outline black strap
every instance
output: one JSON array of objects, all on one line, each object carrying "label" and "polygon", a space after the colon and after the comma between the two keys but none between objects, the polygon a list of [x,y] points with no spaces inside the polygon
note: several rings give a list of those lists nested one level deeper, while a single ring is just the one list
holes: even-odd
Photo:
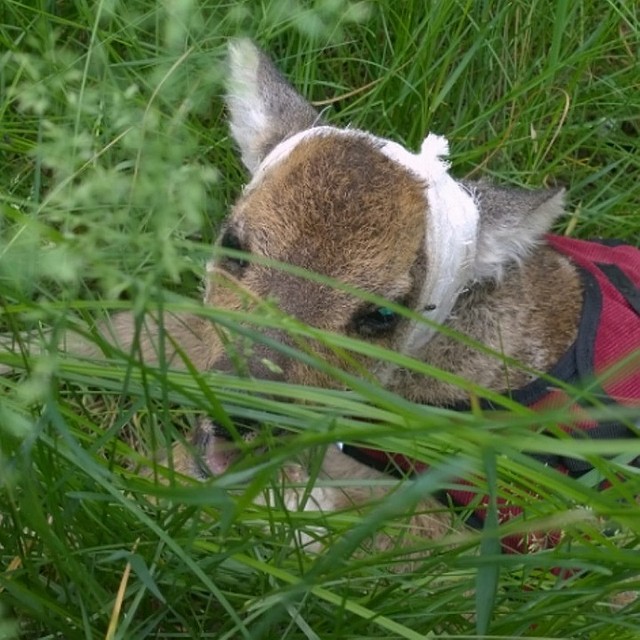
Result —
[{"label": "black strap", "polygon": [[344,444],[342,448],[342,452],[361,463],[380,472],[388,474],[398,478],[403,478],[408,475],[391,462],[391,458],[385,455],[380,457],[369,455],[365,449],[348,444]]},{"label": "black strap", "polygon": [[624,297],[635,312],[640,316],[640,287],[635,284],[624,272],[620,267],[614,264],[602,263],[596,263],[600,270],[605,274],[608,279]]}]

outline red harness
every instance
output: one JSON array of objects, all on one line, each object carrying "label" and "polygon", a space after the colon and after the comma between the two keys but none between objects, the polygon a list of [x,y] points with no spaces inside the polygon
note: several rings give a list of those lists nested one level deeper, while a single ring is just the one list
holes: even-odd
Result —
[{"label": "red harness", "polygon": [[[600,402],[640,408],[640,249],[628,245],[587,241],[549,235],[546,240],[550,246],[570,259],[580,270],[584,285],[584,299],[577,339],[548,374],[555,379],[576,386],[590,382],[590,395],[597,395]],[[402,455],[346,445],[343,452],[368,465],[396,475],[409,475],[426,471],[427,465]],[[525,406],[538,410],[566,407],[571,401],[566,392],[559,388],[550,386],[548,381],[540,378],[515,391],[509,392],[509,397]],[[634,437],[637,433],[621,422],[596,422],[587,418],[583,409],[575,403],[576,422],[564,428],[569,434],[604,439]],[[559,532],[512,536],[502,540],[503,551],[517,553],[551,547],[559,542]],[[554,455],[532,455],[537,459],[572,477],[579,477],[593,467],[586,461]],[[459,488],[448,490],[444,500],[464,508],[478,504],[478,493],[469,483],[462,481]],[[484,496],[469,519],[470,524],[481,527],[487,515],[488,496]],[[522,509],[501,500],[498,509],[498,521],[503,522],[522,513]],[[485,408],[493,408],[490,403],[484,403]],[[599,386],[593,389],[594,380]],[[454,407],[461,410],[469,407]]]}]

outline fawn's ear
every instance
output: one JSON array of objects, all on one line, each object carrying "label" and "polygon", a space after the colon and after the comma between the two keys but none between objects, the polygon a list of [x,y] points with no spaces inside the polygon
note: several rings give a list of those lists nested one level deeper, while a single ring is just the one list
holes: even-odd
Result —
[{"label": "fawn's ear", "polygon": [[539,242],[557,217],[564,213],[564,189],[530,191],[521,189],[511,189],[499,188],[484,182],[472,183],[468,182],[464,185],[474,194],[480,210],[480,224],[474,274],[476,280],[500,280],[506,267],[513,263],[521,262]]},{"label": "fawn's ear", "polygon": [[229,74],[226,101],[230,116],[230,126],[232,135],[240,149],[243,162],[252,174],[268,153],[279,143],[291,135],[314,126],[317,122],[319,117],[316,111],[284,78],[268,57],[249,39],[243,38],[230,41],[229,47]]}]

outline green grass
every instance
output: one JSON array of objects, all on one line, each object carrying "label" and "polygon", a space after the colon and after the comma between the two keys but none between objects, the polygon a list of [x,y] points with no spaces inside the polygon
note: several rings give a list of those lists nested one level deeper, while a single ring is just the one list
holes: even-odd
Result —
[{"label": "green grass", "polygon": [[[402,401],[365,380],[347,380],[347,393],[231,379],[220,375],[147,370],[123,357],[97,364],[50,355],[16,360],[17,374],[0,378],[0,638],[319,638],[528,637],[632,640],[640,637],[640,603],[614,608],[611,597],[640,587],[640,512],[628,499],[640,493],[640,480],[623,465],[640,444],[553,441],[531,430],[541,422],[514,408],[503,414],[460,416]],[[456,173],[516,185],[564,184],[569,190],[570,213],[556,229],[581,237],[617,237],[639,245],[640,15],[633,2],[427,2],[261,1],[220,3],[210,0],[61,2],[4,0],[0,11],[0,326],[4,334],[89,323],[119,309],[191,309],[232,325],[237,320],[220,310],[198,311],[199,282],[218,225],[245,179],[227,132],[221,100],[225,40],[242,32],[258,39],[302,92],[320,105],[331,122],[365,128],[417,148],[429,129],[449,136]],[[437,463],[437,469],[364,513],[315,514],[254,506],[250,499],[272,480],[282,459],[338,439],[367,441]],[[433,551],[413,573],[393,572],[401,552],[357,553],[375,528],[398,526],[424,493],[479,470],[487,476],[490,494],[516,493],[515,501],[527,506],[527,519],[507,525],[511,530],[565,530],[567,539],[554,551],[526,556],[496,556],[492,530],[416,547]],[[214,482],[158,484],[135,471],[190,427],[200,414],[220,411],[220,404],[231,417],[256,417],[291,431],[268,456],[258,454],[254,471],[241,468]],[[598,492],[596,472],[575,482],[540,466],[521,452],[544,448],[589,456],[614,486]],[[320,524],[331,542],[323,555],[309,556],[296,547],[295,531]],[[555,576],[558,567],[573,570],[565,580]]]}]

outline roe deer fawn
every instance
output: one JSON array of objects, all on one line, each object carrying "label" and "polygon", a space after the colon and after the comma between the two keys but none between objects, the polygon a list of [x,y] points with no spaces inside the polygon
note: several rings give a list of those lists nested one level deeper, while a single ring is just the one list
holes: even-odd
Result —
[{"label": "roe deer fawn", "polygon": [[[247,310],[247,300],[275,299],[283,312],[321,329],[358,337],[413,357],[533,407],[567,403],[566,394],[532,371],[574,384],[600,374],[620,359],[628,362],[621,374],[602,380],[602,400],[636,406],[640,397],[640,251],[630,246],[613,246],[546,235],[551,225],[563,212],[562,190],[531,191],[497,188],[485,182],[456,181],[448,172],[446,139],[429,133],[417,154],[394,142],[363,131],[327,125],[314,108],[291,87],[265,55],[247,39],[231,43],[227,102],[233,135],[251,178],[220,232],[220,245],[309,270],[402,305],[430,321],[422,322],[365,301],[345,291],[240,257],[227,257],[212,261],[207,269],[205,304],[235,310]],[[234,371],[217,328],[198,317],[165,318],[167,359],[179,360],[170,343],[174,340],[200,370]],[[387,363],[377,363],[372,370],[386,388],[414,402],[458,409],[470,401],[464,388]],[[406,472],[416,465],[405,457],[357,448],[332,446],[325,453],[320,478],[357,480],[382,477],[384,464],[390,458]],[[320,386],[337,384],[309,365],[257,344],[245,365],[252,376]],[[225,445],[227,438],[209,419],[203,419],[193,441],[202,461],[185,451],[178,456],[180,469],[192,474],[224,472],[234,456]],[[360,503],[387,491],[374,483],[372,488],[317,486],[310,494],[306,508],[333,509]],[[426,497],[424,514],[412,516],[409,524],[417,536],[438,537],[447,533],[451,520]],[[584,421],[578,426],[597,438],[627,434],[623,424],[594,424]],[[127,348],[134,334],[131,318],[125,315],[113,318],[116,340]],[[586,469],[580,461],[550,457],[546,462],[577,476]],[[434,323],[446,326],[490,348],[481,351],[434,328]],[[143,334],[145,360],[153,361],[158,347],[153,325]],[[285,331],[269,330],[269,337],[287,345],[290,338]],[[283,473],[304,479],[304,468],[291,465]],[[512,548],[523,551],[532,541],[513,541]],[[336,356],[318,345],[319,353],[331,362]],[[291,488],[290,503],[296,503],[297,491]],[[497,359],[490,351],[506,355]],[[464,496],[452,496],[464,504]]]}]

